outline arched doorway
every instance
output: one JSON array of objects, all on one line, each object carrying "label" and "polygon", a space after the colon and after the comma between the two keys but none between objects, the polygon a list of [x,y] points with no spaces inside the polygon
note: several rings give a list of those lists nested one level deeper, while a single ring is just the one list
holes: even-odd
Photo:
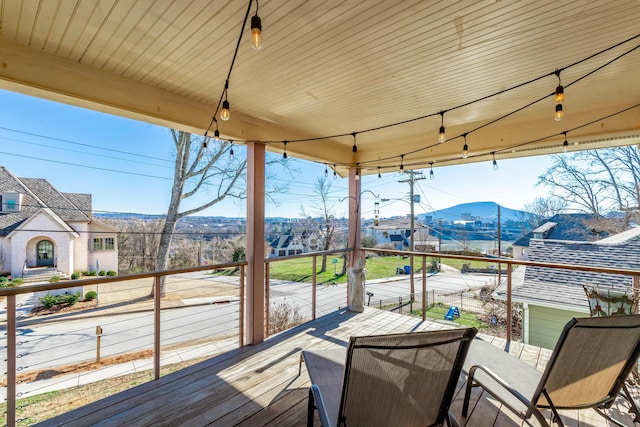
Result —
[{"label": "arched doorway", "polygon": [[36,248],[37,256],[37,267],[46,266],[53,266],[54,262],[54,247],[52,242],[48,240],[43,240],[38,243]]}]

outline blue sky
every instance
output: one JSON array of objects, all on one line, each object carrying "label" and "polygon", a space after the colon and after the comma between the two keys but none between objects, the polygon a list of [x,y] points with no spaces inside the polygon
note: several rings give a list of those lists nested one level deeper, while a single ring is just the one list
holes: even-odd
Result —
[{"label": "blue sky", "polygon": [[[94,211],[162,214],[166,212],[170,194],[174,148],[168,129],[157,126],[5,91],[0,91],[0,164],[19,177],[45,178],[62,192],[92,193]],[[414,208],[417,214],[468,202],[494,201],[508,208],[519,209],[536,197],[545,195],[546,189],[535,186],[537,177],[552,164],[549,155],[529,158],[499,161],[499,171],[494,171],[490,162],[438,168],[434,169],[435,179],[430,180],[428,170],[416,187],[416,193],[421,195],[422,203]],[[307,213],[313,212],[309,202],[316,178],[324,175],[325,165],[289,158],[292,174],[274,170],[276,180],[290,187],[285,194],[277,194],[278,205],[267,204],[266,216],[298,217],[304,202]],[[396,182],[404,178],[398,173],[386,173],[379,179],[376,175],[363,177],[362,188],[370,190],[384,198],[408,198],[409,185]],[[245,203],[229,199],[201,213],[207,215],[244,217]],[[339,202],[347,193],[347,179],[330,179],[337,215],[346,217],[348,201]],[[381,217],[408,214],[409,205],[400,201],[381,202]],[[362,193],[362,212],[365,217],[373,217],[373,197],[368,193]],[[208,196],[205,192],[198,201],[205,201]]]}]

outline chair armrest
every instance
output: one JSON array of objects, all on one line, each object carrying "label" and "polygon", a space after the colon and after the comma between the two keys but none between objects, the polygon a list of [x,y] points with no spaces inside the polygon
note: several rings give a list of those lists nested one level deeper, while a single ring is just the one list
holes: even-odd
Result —
[{"label": "chair armrest", "polygon": [[321,423],[322,426],[331,426],[335,424],[338,420],[330,420],[328,414],[326,410],[326,405],[322,397],[320,389],[316,384],[311,385],[311,390],[313,394],[316,406]]},{"label": "chair armrest", "polygon": [[511,386],[499,376],[486,367],[481,365],[473,365],[469,370],[468,381],[472,382],[474,381],[490,393],[492,392],[486,388],[483,384],[475,379],[475,374],[478,369],[483,372],[507,391],[529,408],[533,408],[531,402],[523,395]]}]

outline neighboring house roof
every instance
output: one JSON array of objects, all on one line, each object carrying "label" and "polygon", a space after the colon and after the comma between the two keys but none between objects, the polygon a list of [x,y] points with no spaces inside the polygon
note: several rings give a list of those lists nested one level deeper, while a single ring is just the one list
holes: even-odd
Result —
[{"label": "neighboring house roof", "polygon": [[588,227],[588,222],[598,217],[593,214],[557,214],[543,222],[535,229],[531,231],[512,244],[515,246],[526,247],[530,245],[530,241],[533,237],[535,233],[544,233],[545,239],[556,240],[585,241],[592,241],[606,237],[610,234],[606,232],[600,232],[596,233]]},{"label": "neighboring house roof", "polygon": [[[588,303],[583,286],[603,286],[632,287],[632,280],[631,276],[571,270],[555,269],[527,265],[522,283],[512,288],[512,297],[514,301],[582,311],[587,311]],[[531,239],[529,247],[529,260],[534,261],[577,265],[640,270],[640,228],[635,228],[599,241],[592,242],[580,241],[565,241],[541,239]],[[495,293],[498,298],[506,298],[506,288],[502,285]]]},{"label": "neighboring house roof", "polygon": [[91,195],[85,194],[68,193],[64,194],[55,189],[48,181],[42,179],[26,178],[18,178],[4,167],[0,166],[0,193],[7,192],[17,192],[22,194],[22,202],[19,212],[0,212],[0,237],[5,237],[21,226],[26,221],[36,215],[44,209],[48,209],[47,214],[55,218],[59,222],[80,221],[91,222]]},{"label": "neighboring house roof", "polygon": [[284,248],[288,247],[293,239],[293,235],[292,235],[286,234],[288,235],[282,235],[278,237],[275,238],[270,244],[271,247],[277,249]]}]

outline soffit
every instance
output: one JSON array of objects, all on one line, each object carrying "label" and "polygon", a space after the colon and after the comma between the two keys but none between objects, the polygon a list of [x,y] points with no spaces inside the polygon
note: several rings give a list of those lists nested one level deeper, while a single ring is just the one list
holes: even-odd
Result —
[{"label": "soffit", "polygon": [[[569,130],[570,150],[640,143],[640,108],[610,117],[606,116],[640,103],[640,91],[637,86],[640,48],[566,89],[565,120],[553,121],[554,101],[551,97],[480,130],[473,130],[553,92],[558,80],[552,75],[512,91],[444,114],[448,141],[437,145],[438,113],[565,67],[637,34],[640,20],[640,4],[637,0],[523,1],[512,1],[262,0],[259,8],[265,40],[263,50],[253,51],[248,45],[246,28],[229,84],[232,119],[219,125],[223,136],[237,140],[268,140],[268,150],[282,152],[284,141],[346,134],[346,136],[287,144],[288,154],[333,165],[343,175],[349,165],[359,164],[364,174],[397,170],[402,158],[406,169],[490,160],[495,152],[497,158],[529,156],[560,151],[563,140],[561,132]],[[0,87],[203,134],[220,99],[248,2],[203,0],[155,1],[80,0],[0,1]],[[561,73],[565,86],[639,44],[638,38]],[[466,131],[470,157],[462,159],[462,135]],[[422,117],[426,118],[370,132],[363,131]],[[352,153],[353,132],[357,132],[357,153]]]}]

